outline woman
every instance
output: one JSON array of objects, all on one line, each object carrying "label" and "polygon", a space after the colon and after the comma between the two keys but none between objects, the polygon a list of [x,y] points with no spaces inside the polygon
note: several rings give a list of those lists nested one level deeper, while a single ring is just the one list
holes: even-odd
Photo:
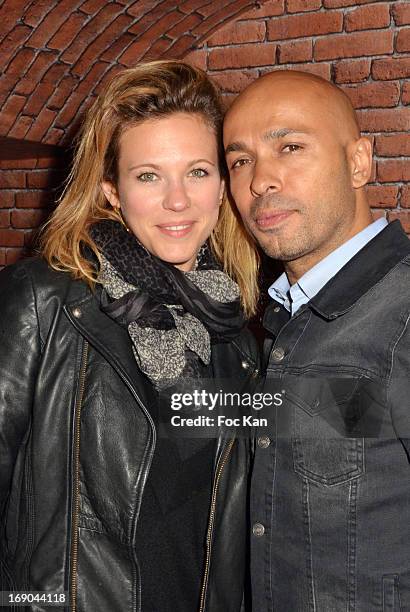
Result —
[{"label": "woman", "polygon": [[[11,266],[1,273],[0,432],[1,590],[67,592],[67,610],[82,612],[116,612],[140,610],[146,612],[239,611],[243,588],[247,456],[244,444],[232,439],[181,439],[158,436],[158,407],[162,391],[186,378],[235,377],[239,388],[249,381],[255,371],[253,340],[244,332],[238,285],[242,291],[242,308],[247,314],[253,311],[257,265],[255,253],[224,197],[223,160],[220,144],[221,110],[216,90],[203,72],[179,61],[161,61],[141,65],[118,74],[88,112],[65,193],[45,229],[42,240],[42,257]],[[160,414],[170,407],[161,403]],[[34,609],[44,610],[39,601]],[[238,286],[221,268],[237,280]]]}]

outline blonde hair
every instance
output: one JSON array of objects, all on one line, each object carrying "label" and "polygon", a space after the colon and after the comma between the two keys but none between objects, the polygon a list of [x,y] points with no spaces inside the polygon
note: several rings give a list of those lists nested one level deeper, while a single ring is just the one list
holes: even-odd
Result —
[{"label": "blonde hair", "polygon": [[[66,186],[57,206],[42,231],[40,239],[41,251],[50,266],[57,270],[70,272],[74,278],[81,278],[93,287],[97,279],[97,271],[85,254],[87,246],[100,261],[98,248],[90,236],[89,230],[94,223],[104,219],[121,220],[118,211],[110,206],[101,188],[102,181],[109,181],[115,185],[118,181],[118,163],[120,138],[125,130],[148,119],[158,118],[178,112],[194,113],[200,115],[213,129],[217,138],[219,163],[221,175],[226,176],[221,134],[223,114],[218,91],[203,71],[181,61],[165,60],[144,63],[118,73],[96,100],[88,112],[78,138],[73,164]],[[255,312],[258,296],[258,255],[252,239],[246,232],[231,202],[225,196],[218,222],[210,237],[210,244],[228,274],[236,280],[240,288],[243,309],[248,316]]]}]

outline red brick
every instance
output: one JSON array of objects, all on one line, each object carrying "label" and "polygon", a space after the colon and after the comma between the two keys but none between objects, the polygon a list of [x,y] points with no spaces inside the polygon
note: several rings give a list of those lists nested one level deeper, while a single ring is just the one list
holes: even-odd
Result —
[{"label": "red brick", "polygon": [[402,99],[402,103],[405,105],[409,105],[410,103],[410,82],[407,82],[403,84]]},{"label": "red brick", "polygon": [[220,29],[207,40],[207,46],[215,46],[228,45],[242,43],[264,41],[266,28],[264,22],[254,21],[240,21],[238,22],[228,23],[227,25]]},{"label": "red brick", "polygon": [[87,16],[81,13],[72,13],[68,18],[61,26],[47,44],[47,48],[62,50],[68,47],[81,29],[87,18]]},{"label": "red brick", "polygon": [[198,49],[191,52],[185,56],[184,60],[195,67],[201,68],[206,71],[207,67],[208,53],[204,50]]},{"label": "red brick", "polygon": [[1,250],[0,248],[0,266],[4,267],[6,263],[6,251],[3,247]]},{"label": "red brick", "polygon": [[398,32],[396,43],[396,51],[401,53],[410,51],[410,28],[405,28]]},{"label": "red brick", "polygon": [[383,2],[382,4],[363,6],[356,9],[350,12],[346,13],[344,22],[345,26],[345,31],[349,32],[357,30],[363,30],[387,27],[390,25],[390,17],[389,4]]},{"label": "red brick", "polygon": [[42,168],[47,168],[49,169],[54,168],[59,165],[58,164],[59,160],[55,158],[51,157],[47,158],[42,157],[44,158],[39,158],[37,159],[34,167],[37,169]]},{"label": "red brick", "polygon": [[[153,42],[163,35],[164,32],[173,25],[181,20],[181,15],[175,12],[171,12],[160,19],[148,28],[142,36],[136,37],[136,39],[124,52],[120,57],[119,60],[124,66],[131,66],[143,56],[152,46]],[[129,31],[133,32],[135,28],[130,28]]]},{"label": "red brick", "polygon": [[410,181],[410,159],[390,159],[377,162],[377,177],[380,182],[391,182]]},{"label": "red brick", "polygon": [[393,135],[384,135],[376,136],[375,143],[375,150],[377,155],[385,157],[408,156],[410,157],[410,134],[395,134]]},{"label": "red brick", "polygon": [[22,171],[0,171],[0,189],[21,189],[25,188],[26,184],[26,174]]},{"label": "red brick", "polygon": [[59,0],[56,4],[54,1],[54,7],[47,15],[40,25],[36,28],[28,41],[28,45],[34,48],[43,48],[46,44],[53,36],[67,19],[67,15],[69,15],[76,10],[76,9],[83,0]]},{"label": "red brick", "polygon": [[17,119],[10,131],[8,132],[8,136],[11,138],[24,139],[28,132],[34,121],[34,117],[28,116],[20,115]]},{"label": "red brick", "polygon": [[373,220],[374,221],[380,218],[386,218],[386,211],[380,210],[371,210],[371,213]]},{"label": "red brick", "polygon": [[74,90],[78,83],[78,80],[73,78],[72,76],[67,76],[60,82],[54,93],[51,97],[47,104],[48,108],[54,110],[58,110],[62,108],[70,94]]},{"label": "red brick", "polygon": [[377,59],[372,62],[372,78],[379,80],[390,80],[410,77],[410,57],[403,58],[399,58]]},{"label": "red brick", "polygon": [[32,209],[37,208],[41,208],[44,200],[44,192],[40,190],[36,191],[31,191],[17,192],[15,196],[16,208],[30,208]]},{"label": "red brick", "polygon": [[8,248],[6,252],[6,265],[10,265],[15,263],[19,260],[21,259],[24,254],[24,249],[20,248]]},{"label": "red brick", "polygon": [[352,6],[361,5],[363,4],[374,3],[375,0],[323,0],[323,4],[325,8],[338,8]]},{"label": "red brick", "polygon": [[370,74],[371,60],[369,59],[360,59],[358,60],[342,60],[334,64],[335,83],[355,83],[367,80]]},{"label": "red brick", "polygon": [[399,188],[396,186],[390,186],[368,185],[366,188],[366,193],[367,193],[370,206],[376,208],[394,208],[397,206],[398,196],[398,192]]},{"label": "red brick", "polygon": [[371,82],[362,84],[349,86],[342,86],[341,88],[350,98],[354,107],[359,108],[384,107],[395,107],[399,101],[400,95],[400,85],[396,82]]},{"label": "red brick", "polygon": [[[23,86],[17,85],[16,89],[16,93],[32,93],[40,80],[46,72],[55,61],[58,55],[53,51],[41,51],[37,56],[26,75]],[[29,86],[30,80],[33,85]]]},{"label": "red brick", "polygon": [[396,25],[405,25],[410,24],[410,5],[408,0],[404,2],[396,2],[392,7],[392,12]]},{"label": "red brick", "polygon": [[[134,3],[127,6],[127,13],[137,18],[139,18],[149,12],[153,9],[158,5],[158,0],[136,0]],[[187,12],[189,13],[195,8],[189,8]],[[183,10],[180,5],[178,10]],[[129,0],[127,0],[125,4],[129,4]],[[203,4],[206,0],[200,0]],[[194,2],[189,2],[190,6]]]},{"label": "red brick", "polygon": [[279,64],[301,62],[312,60],[313,46],[311,40],[299,40],[301,41],[282,42],[278,47]]},{"label": "red brick", "polygon": [[257,71],[251,71],[240,70],[236,71],[225,71],[213,73],[210,74],[211,79],[217,84],[224,93],[238,93],[255,80],[258,76]]},{"label": "red brick", "polygon": [[7,69],[7,74],[18,74],[20,78],[25,74],[31,63],[33,59],[35,54],[34,50],[27,48],[22,48],[10,63]]},{"label": "red brick", "polygon": [[[165,50],[158,57],[164,57],[175,59],[180,59],[185,56],[187,51],[191,49],[196,43],[196,39],[192,36],[187,34],[177,39]],[[152,59],[157,59],[157,57],[153,56],[153,46],[148,53],[154,58]],[[166,39],[168,41],[168,35]]]},{"label": "red brick", "polygon": [[410,129],[410,109],[400,108],[378,110],[380,109],[361,110],[357,111],[359,122],[363,131],[368,132],[389,132],[406,131]]},{"label": "red brick", "polygon": [[23,20],[26,24],[34,27],[37,26],[47,13],[52,9],[55,4],[54,0],[38,0],[32,3],[26,3],[30,5],[28,9],[24,14]]},{"label": "red brick", "polygon": [[6,228],[10,227],[10,211],[6,210],[0,210],[0,228]]},{"label": "red brick", "polygon": [[112,62],[116,60],[131,43],[135,40],[135,36],[133,36],[127,33],[123,33],[118,40],[114,42],[101,54],[100,59],[105,61]]},{"label": "red brick", "polygon": [[15,203],[15,196],[14,192],[1,190],[0,193],[0,208],[13,208]]},{"label": "red brick", "polygon": [[26,97],[15,95],[11,95],[8,99],[6,103],[1,110],[0,115],[0,135],[7,135],[7,134],[24,105],[26,101]]},{"label": "red brick", "polygon": [[48,170],[38,170],[27,173],[27,187],[30,189],[45,189],[50,187],[51,171],[47,169]]},{"label": "red brick", "polygon": [[14,75],[0,74],[0,107],[3,105],[9,94],[13,91],[15,86],[19,79],[18,75]]},{"label": "red brick", "polygon": [[0,66],[6,66],[9,61],[12,57],[17,49],[22,46],[25,41],[29,35],[32,29],[22,25],[16,25],[12,31],[8,33],[6,37],[3,40],[0,45]]},{"label": "red brick", "polygon": [[322,5],[322,0],[287,0],[287,9],[288,13],[294,13],[305,12],[313,10],[320,9]]},{"label": "red brick", "polygon": [[46,144],[57,145],[61,143],[64,135],[64,131],[60,129],[52,128],[51,127],[42,141]]},{"label": "red brick", "polygon": [[117,64],[115,64],[107,71],[100,81],[94,88],[94,93],[98,95],[106,86],[119,71],[123,70],[123,67]]},{"label": "red brick", "polygon": [[4,230],[0,230],[0,246],[24,246],[24,233],[20,231],[16,230],[12,230],[8,229],[6,230],[2,229]]},{"label": "red brick", "polygon": [[20,210],[18,211],[13,211],[11,214],[11,223],[13,228],[18,229],[22,229],[37,228],[40,224],[44,222],[47,215],[47,210]]},{"label": "red brick", "polygon": [[256,3],[254,7],[243,14],[241,14],[241,19],[255,19],[274,16],[282,15],[285,9],[284,0],[270,0]]},{"label": "red brick", "polygon": [[36,157],[31,159],[22,159],[4,160],[0,159],[0,169],[30,169],[35,167],[37,162]]},{"label": "red brick", "polygon": [[40,82],[37,86],[33,93],[30,97],[23,110],[24,113],[31,115],[37,115],[41,110],[43,106],[47,103],[55,89],[55,87],[50,83],[42,83]]},{"label": "red brick", "polygon": [[406,208],[410,208],[410,185],[406,185],[401,187],[401,199],[400,204],[401,206]]},{"label": "red brick", "polygon": [[0,11],[0,22],[2,26],[2,36],[3,36],[12,29],[19,20],[27,7],[27,0],[6,0],[1,4]]},{"label": "red brick", "polygon": [[[331,80],[331,64],[325,62],[315,63],[309,62],[305,64],[293,64],[281,65],[280,68],[281,70],[285,69],[301,71],[316,75],[321,77],[327,80]],[[272,71],[272,68],[266,69],[261,68],[260,73],[265,74]]]},{"label": "red brick", "polygon": [[343,14],[340,10],[335,12],[319,12],[312,14],[294,15],[275,20],[268,21],[268,40],[278,40],[327,34],[337,32],[341,32],[343,27]]},{"label": "red brick", "polygon": [[66,64],[58,63],[54,63],[49,69],[44,76],[42,80],[44,82],[53,83],[55,86],[70,68]]},{"label": "red brick", "polygon": [[99,81],[104,72],[109,68],[109,64],[102,62],[97,62],[93,64],[89,63],[92,67],[86,76],[78,85],[76,89],[77,93],[85,94],[89,94],[93,90],[95,86]]},{"label": "red brick", "polygon": [[73,92],[68,99],[66,103],[56,119],[55,123],[56,127],[61,127],[66,128],[73,119],[78,111],[80,106],[84,99],[83,95]]},{"label": "red brick", "polygon": [[44,107],[41,111],[33,125],[28,132],[27,137],[29,140],[40,141],[44,135],[50,127],[54,120],[57,115],[57,112]]},{"label": "red brick", "polygon": [[402,225],[404,230],[407,234],[410,233],[410,212],[406,211],[389,211],[388,214],[388,218],[389,222],[391,222],[397,219],[401,222]]},{"label": "red brick", "polygon": [[187,32],[188,32],[202,21],[202,18],[198,15],[192,14],[188,15],[173,27],[166,32],[167,36],[171,38],[177,38]]},{"label": "red brick", "polygon": [[105,49],[109,48],[111,44],[124,29],[125,31],[132,21],[131,17],[124,15],[120,15],[112,22],[104,32],[95,38],[91,44],[89,44],[84,52],[71,68],[70,72],[81,76],[86,73],[95,61]]},{"label": "red brick", "polygon": [[[149,47],[141,57],[141,61],[147,61],[156,60],[164,56],[166,51],[168,51],[173,43],[165,37],[161,37],[150,44]],[[173,58],[178,59],[177,53],[173,54]],[[187,47],[183,42],[184,51],[186,51]],[[190,37],[191,41],[195,41],[194,37]]]},{"label": "red brick", "polygon": [[94,14],[99,10],[100,10],[102,5],[101,0],[88,0],[81,5],[80,10],[84,12],[89,15],[93,15]]},{"label": "red brick", "polygon": [[264,45],[252,44],[234,47],[214,49],[210,51],[208,60],[209,64],[209,68],[215,70],[222,69],[271,65],[275,65],[276,45],[273,43],[265,43]]},{"label": "red brick", "polygon": [[387,30],[376,33],[372,32],[356,32],[344,35],[336,36],[330,36],[316,41],[314,51],[314,58],[318,60],[347,57],[370,56],[380,54],[391,53],[393,50],[393,32]]},{"label": "red brick", "polygon": [[221,27],[224,22],[231,21],[236,16],[243,18],[244,14],[244,10],[250,6],[250,0],[235,0],[235,2],[231,3],[226,6],[224,6],[217,11],[212,13],[212,15],[203,20],[200,24],[191,30],[191,34],[197,35],[202,38],[205,35],[209,35]]}]

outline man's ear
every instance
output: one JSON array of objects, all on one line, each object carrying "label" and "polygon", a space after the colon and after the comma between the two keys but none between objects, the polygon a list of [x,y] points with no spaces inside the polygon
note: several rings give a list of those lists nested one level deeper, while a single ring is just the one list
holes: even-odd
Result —
[{"label": "man's ear", "polygon": [[370,179],[372,171],[372,145],[369,139],[365,137],[361,137],[352,144],[349,153],[349,159],[351,162],[351,179],[353,188],[357,189],[363,187]]},{"label": "man's ear", "polygon": [[225,180],[223,179],[222,178],[221,185],[219,193],[219,205],[221,206],[225,193]]},{"label": "man's ear", "polygon": [[121,209],[120,208],[120,202],[118,198],[117,191],[113,184],[108,181],[104,181],[101,183],[101,187],[103,191],[105,196],[110,203],[113,208]]}]

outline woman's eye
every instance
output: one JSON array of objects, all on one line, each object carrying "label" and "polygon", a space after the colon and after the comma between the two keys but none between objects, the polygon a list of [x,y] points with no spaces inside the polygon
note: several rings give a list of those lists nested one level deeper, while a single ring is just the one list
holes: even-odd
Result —
[{"label": "woman's eye", "polygon": [[195,178],[201,178],[205,176],[208,176],[208,172],[205,170],[201,168],[194,168],[189,174]]},{"label": "woman's eye", "polygon": [[157,175],[153,173],[149,172],[145,172],[137,176],[137,178],[142,182],[152,182],[156,180],[157,180]]}]

